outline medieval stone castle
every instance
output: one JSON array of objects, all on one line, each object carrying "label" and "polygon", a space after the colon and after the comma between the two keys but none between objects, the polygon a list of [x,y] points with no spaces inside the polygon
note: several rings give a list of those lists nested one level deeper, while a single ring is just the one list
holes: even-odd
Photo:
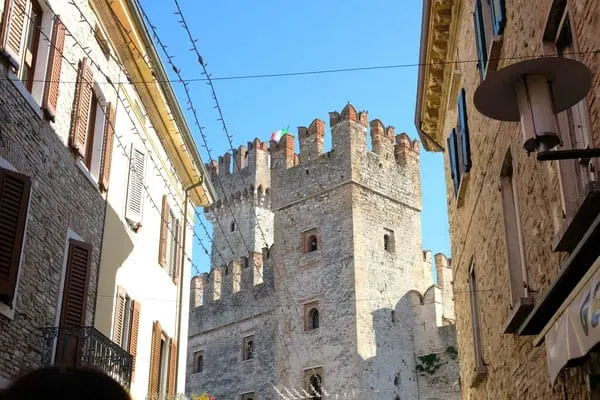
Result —
[{"label": "medieval stone castle", "polygon": [[[419,144],[404,133],[396,135],[378,119],[368,122],[368,115],[349,104],[340,112],[330,112],[331,150],[325,153],[325,123],[316,118],[308,128],[298,127],[300,154],[295,154],[295,138],[288,134],[268,145],[256,139],[207,166],[220,200],[204,211],[214,227],[211,272],[193,278],[189,335],[189,352],[186,385],[186,393],[207,393],[219,399],[440,399],[459,399],[459,388],[450,261],[443,255],[421,250]],[[433,284],[432,264],[437,270],[437,285]],[[371,149],[366,143],[370,129]]]}]

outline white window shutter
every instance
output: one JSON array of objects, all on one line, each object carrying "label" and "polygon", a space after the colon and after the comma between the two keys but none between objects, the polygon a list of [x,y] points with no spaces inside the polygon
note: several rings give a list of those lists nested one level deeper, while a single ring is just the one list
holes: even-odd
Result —
[{"label": "white window shutter", "polygon": [[142,221],[144,197],[145,195],[144,190],[145,163],[146,155],[143,150],[132,145],[131,150],[129,174],[126,209],[126,217],[132,224],[141,225]]}]

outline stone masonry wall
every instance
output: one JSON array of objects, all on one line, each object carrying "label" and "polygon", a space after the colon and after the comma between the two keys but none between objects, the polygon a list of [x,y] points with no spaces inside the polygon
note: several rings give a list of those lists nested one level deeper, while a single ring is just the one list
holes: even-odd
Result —
[{"label": "stone masonry wall", "polygon": [[[273,398],[264,383],[273,384],[280,393],[302,393],[306,372],[318,368],[322,371],[323,387],[330,396],[364,399],[418,399],[420,391],[454,400],[459,394],[449,386],[458,379],[456,361],[448,362],[447,347],[454,345],[453,326],[442,326],[443,302],[441,288],[427,291],[438,295],[424,304],[422,294],[433,285],[431,253],[422,251],[420,218],[421,196],[419,169],[419,142],[410,140],[406,134],[394,135],[393,127],[385,127],[378,119],[369,124],[367,114],[349,105],[340,112],[330,113],[332,147],[330,152],[323,152],[325,131],[324,123],[319,120],[298,129],[300,153],[295,154],[295,138],[287,133],[278,143],[271,141],[269,181],[261,184],[270,189],[268,201],[252,201],[252,192],[242,181],[265,175],[260,169],[228,172],[226,156],[222,157],[217,167],[212,165],[212,178],[222,182],[221,197],[208,211],[211,221],[229,228],[225,200],[244,221],[238,220],[241,236],[252,236],[258,230],[253,214],[262,209],[270,213],[274,242],[270,252],[263,250],[265,283],[256,285],[254,268],[242,269],[241,289],[234,283],[245,248],[235,232],[215,233],[214,247],[226,255],[224,262],[205,275],[193,278],[191,299],[194,305],[190,318],[190,352],[204,350],[207,373],[187,376],[187,387],[191,393],[203,391],[233,399],[242,390],[255,390],[258,396]],[[250,367],[250,377],[243,376],[245,366],[234,361],[239,354],[241,336],[250,331],[255,332],[264,358],[255,363],[275,362],[260,373]],[[431,376],[419,377],[416,354],[438,354],[443,365]],[[319,329],[305,330],[304,306],[314,302],[318,303]],[[305,231],[317,235],[317,251],[306,252]],[[418,302],[398,302],[406,293],[418,293]],[[419,344],[415,329],[427,329],[419,334],[429,347]],[[372,152],[367,149],[368,132],[372,142]],[[234,250],[227,253],[226,237]],[[388,250],[384,248],[384,235],[388,235]],[[446,276],[440,280],[452,288]],[[262,220],[263,230],[270,221]]]},{"label": "stone masonry wall", "polygon": [[[0,356],[0,376],[12,379],[27,370],[41,366],[42,344],[41,327],[54,326],[59,299],[58,295],[65,255],[68,228],[72,229],[85,241],[93,246],[86,321],[88,325],[92,325],[96,294],[96,284],[105,206],[102,195],[78,166],[76,160],[54,128],[56,124],[43,120],[33,109],[15,83],[6,79],[6,68],[3,64],[0,69],[0,157],[6,160],[21,173],[32,176],[32,185],[27,225],[16,298],[14,320],[0,314],[0,348],[5,349]],[[57,122],[70,121],[70,108],[58,109]],[[67,89],[61,92],[62,98],[73,97]]]},{"label": "stone masonry wall", "polygon": [[[454,67],[460,75],[460,86],[466,89],[473,165],[462,206],[458,208],[454,198],[446,152],[446,175],[452,244],[456,322],[460,358],[462,398],[467,399],[587,399],[582,369],[575,369],[562,374],[552,388],[547,375],[545,348],[533,346],[531,337],[520,337],[502,333],[511,302],[502,210],[499,186],[502,163],[509,147],[515,162],[521,225],[530,290],[539,295],[543,294],[557,274],[565,254],[551,252],[553,237],[563,222],[556,162],[537,162],[535,156],[528,157],[522,147],[522,136],[519,124],[492,120],[478,113],[472,103],[473,93],[481,81],[475,63],[459,63]],[[506,24],[500,58],[543,54],[542,37],[551,0],[527,1],[506,1]],[[570,0],[568,2],[579,52],[587,52],[598,48],[597,36],[600,17],[600,0]],[[473,258],[477,277],[479,310],[484,362],[487,369],[487,376],[477,387],[471,387],[474,374],[474,354],[471,310],[469,301],[468,270]],[[473,0],[461,2],[455,60],[477,60],[473,27]],[[587,96],[592,140],[591,147],[600,146],[600,77],[597,72],[600,65],[600,58],[589,53],[579,58],[595,73],[593,87]],[[449,132],[456,123],[456,106],[447,110],[443,132]],[[516,61],[507,60],[500,63],[500,67]]]}]

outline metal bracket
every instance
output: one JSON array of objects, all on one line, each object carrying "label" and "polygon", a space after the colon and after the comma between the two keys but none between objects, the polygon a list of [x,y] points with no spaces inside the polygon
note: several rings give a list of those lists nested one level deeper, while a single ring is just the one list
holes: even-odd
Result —
[{"label": "metal bracket", "polygon": [[596,158],[600,157],[600,148],[589,148],[587,149],[556,150],[550,151],[542,151],[537,154],[537,160],[540,161],[558,160],[575,159],[585,159]]}]

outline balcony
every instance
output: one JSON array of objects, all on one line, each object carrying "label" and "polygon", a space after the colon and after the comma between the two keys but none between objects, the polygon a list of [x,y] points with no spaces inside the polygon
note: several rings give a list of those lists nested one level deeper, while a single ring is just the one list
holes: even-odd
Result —
[{"label": "balcony", "polygon": [[69,367],[86,367],[98,369],[109,375],[128,390],[130,386],[132,369],[132,356],[126,351],[101,333],[93,327],[62,328],[56,327],[42,328],[43,340],[42,367],[56,366]]}]

